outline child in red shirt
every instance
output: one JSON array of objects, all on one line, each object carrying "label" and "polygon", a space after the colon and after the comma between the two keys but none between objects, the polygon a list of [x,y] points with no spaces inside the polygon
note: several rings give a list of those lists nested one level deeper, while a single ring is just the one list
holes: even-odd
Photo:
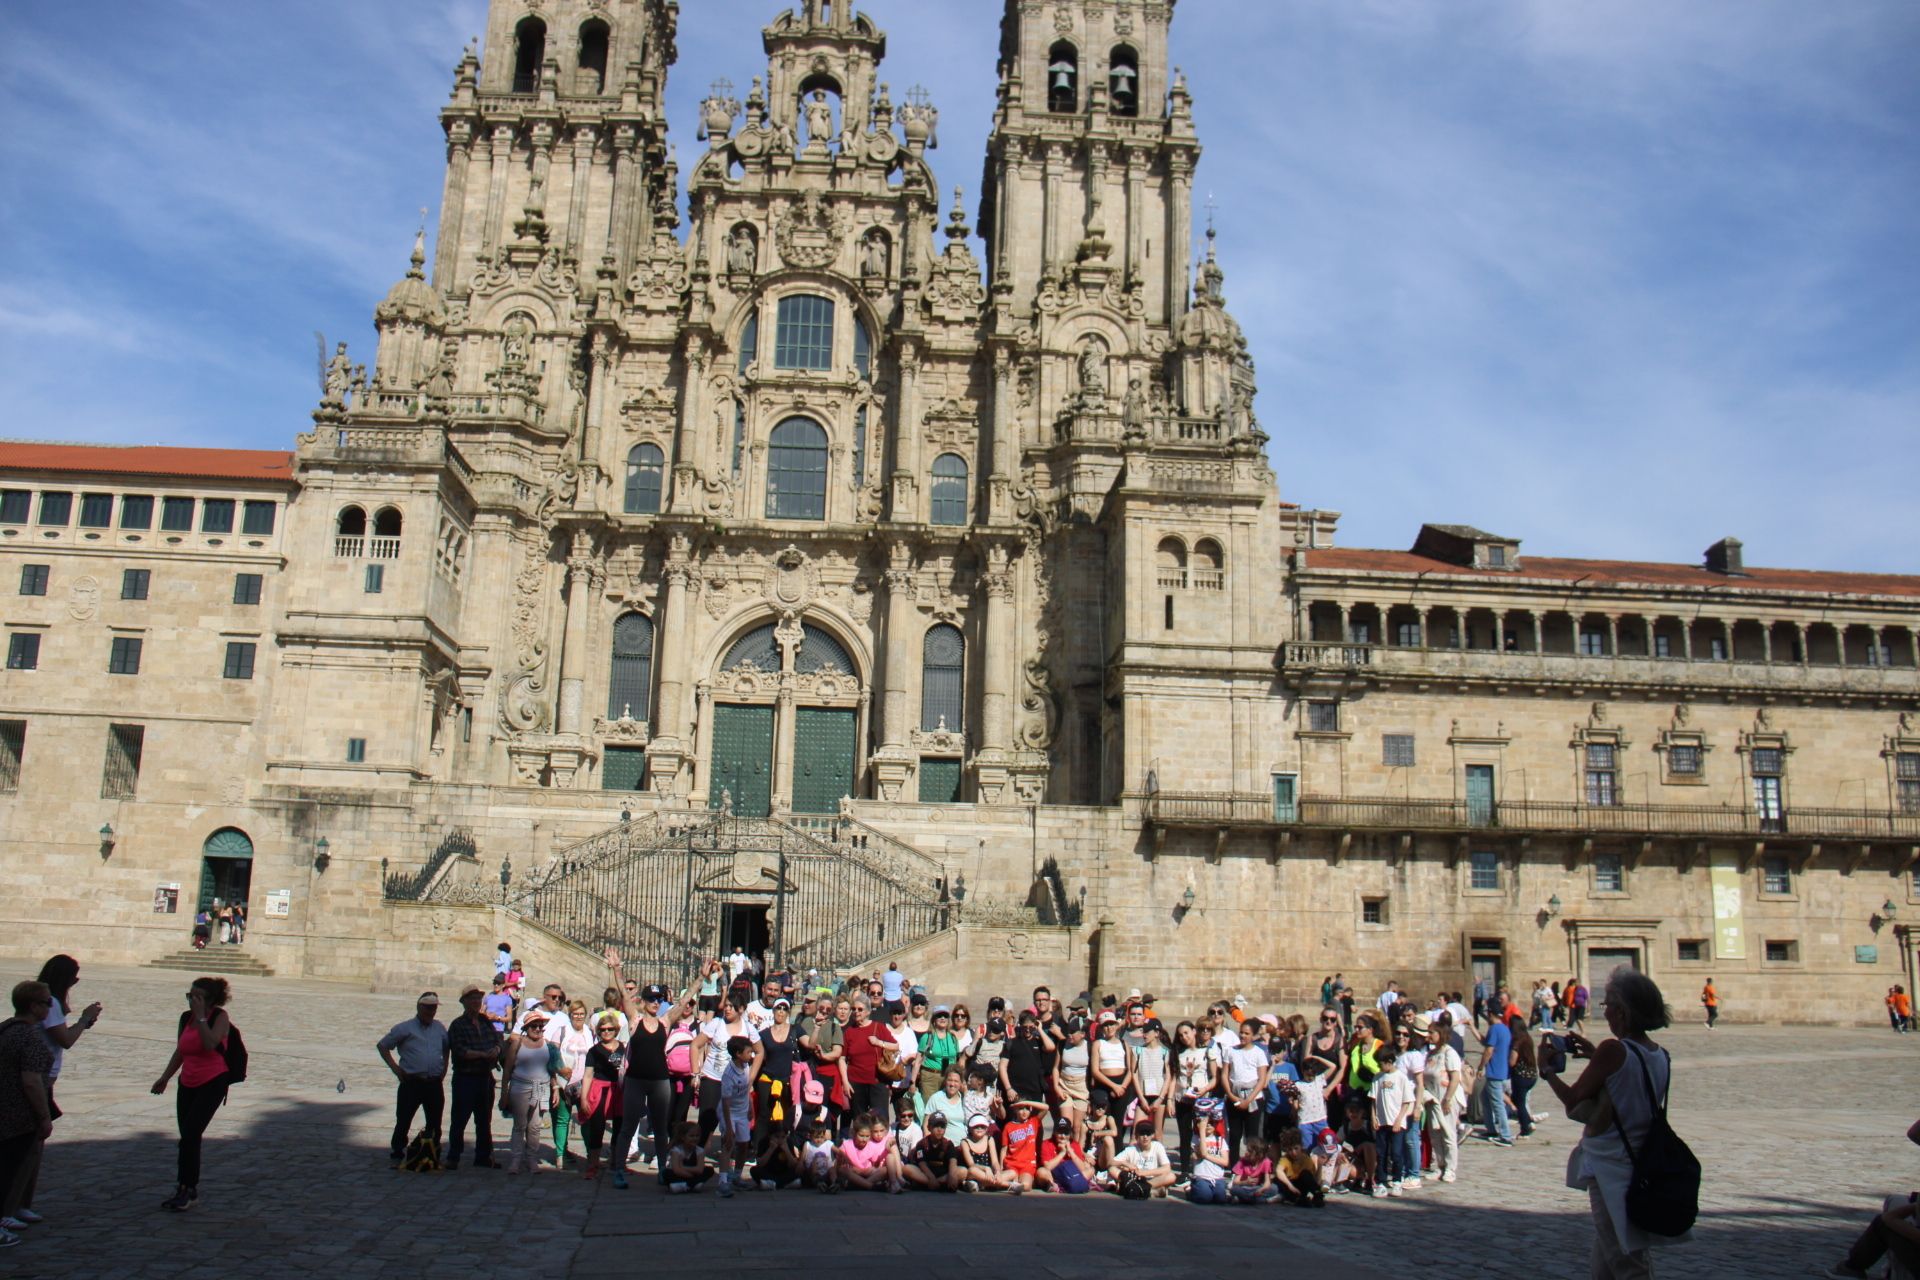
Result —
[{"label": "child in red shirt", "polygon": [[1039,1164],[1039,1116],[1044,1107],[1038,1102],[1019,1101],[1014,1105],[1015,1117],[1005,1125],[1002,1134],[1004,1167],[1014,1176],[1007,1190],[1014,1194],[1020,1194],[1033,1188]]}]

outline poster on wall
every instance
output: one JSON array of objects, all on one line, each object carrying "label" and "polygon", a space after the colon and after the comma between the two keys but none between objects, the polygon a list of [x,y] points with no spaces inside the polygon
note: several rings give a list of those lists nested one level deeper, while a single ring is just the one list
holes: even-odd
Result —
[{"label": "poster on wall", "polygon": [[180,888],[179,883],[157,884],[153,904],[153,911],[157,914],[177,914]]},{"label": "poster on wall", "polygon": [[1714,852],[1710,872],[1715,931],[1713,953],[1715,959],[1745,959],[1745,940],[1742,899],[1742,877],[1733,855]]},{"label": "poster on wall", "polygon": [[268,892],[266,896],[266,916],[284,918],[290,916],[291,889],[275,889]]}]

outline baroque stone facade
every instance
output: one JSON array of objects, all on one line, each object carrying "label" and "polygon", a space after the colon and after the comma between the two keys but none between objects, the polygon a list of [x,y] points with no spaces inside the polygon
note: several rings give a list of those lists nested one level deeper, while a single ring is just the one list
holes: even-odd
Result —
[{"label": "baroque stone facade", "polygon": [[[933,175],[938,109],[884,80],[885,33],[850,5],[807,0],[763,30],[766,65],[744,94],[716,81],[686,173],[666,144],[663,98],[679,10],[670,0],[494,0],[484,47],[461,58],[444,121],[449,157],[437,236],[377,309],[372,370],[335,351],[314,423],[289,456],[7,446],[0,558],[52,584],[4,620],[39,656],[0,677],[0,844],[25,878],[5,921],[30,949],[83,933],[96,958],[148,958],[179,945],[182,918],[149,910],[155,886],[249,898],[253,950],[296,972],[357,978],[432,912],[393,912],[383,894],[430,896],[449,864],[558,886],[588,860],[576,844],[621,819],[663,834],[714,811],[825,833],[850,857],[901,841],[872,883],[937,882],[939,919],[877,941],[956,956],[963,897],[1034,905],[982,915],[1011,953],[1084,954],[1089,983],[1195,995],[1237,988],[1302,999],[1329,972],[1465,986],[1474,972],[1565,978],[1626,960],[1682,987],[1711,971],[1731,1005],[1765,1016],[1856,1017],[1913,970],[1903,920],[1920,914],[1919,578],[1746,569],[1729,541],[1698,567],[1522,558],[1516,539],[1429,525],[1407,553],[1335,548],[1336,515],[1281,502],[1213,236],[1191,261],[1195,137],[1186,82],[1167,60],[1172,2],[1007,2],[997,108],[976,212]],[[144,757],[97,801],[90,774],[115,725],[145,726]],[[222,534],[206,507],[250,499],[275,513],[251,540]],[[186,501],[187,526],[129,523],[127,497]],[[104,600],[103,583],[150,565],[152,595]],[[145,667],[101,676],[100,662],[144,636]],[[255,604],[224,604],[234,572],[259,562]],[[251,646],[243,674],[208,632]],[[1039,946],[1019,922],[1072,935]],[[48,493],[82,504],[56,521]]]}]

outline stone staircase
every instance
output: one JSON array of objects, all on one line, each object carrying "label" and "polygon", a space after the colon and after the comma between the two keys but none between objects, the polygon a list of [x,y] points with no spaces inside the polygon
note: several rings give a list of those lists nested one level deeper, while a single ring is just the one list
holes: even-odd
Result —
[{"label": "stone staircase", "polygon": [[210,943],[203,951],[187,947],[148,963],[147,967],[187,971],[197,973],[255,977],[272,977],[274,970],[245,951],[243,946]]}]

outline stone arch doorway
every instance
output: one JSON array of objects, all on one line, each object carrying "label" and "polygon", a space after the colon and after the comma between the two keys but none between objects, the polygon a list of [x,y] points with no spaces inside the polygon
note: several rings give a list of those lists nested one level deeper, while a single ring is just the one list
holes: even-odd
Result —
[{"label": "stone arch doorway", "polygon": [[210,910],[216,900],[225,906],[248,901],[254,847],[249,837],[242,831],[229,827],[215,831],[203,842],[199,908]]},{"label": "stone arch doorway", "polygon": [[708,750],[706,799],[712,808],[727,803],[740,816],[761,817],[777,810],[822,814],[836,813],[841,799],[857,792],[857,761],[870,695],[849,647],[823,627],[790,621],[760,625],[736,639],[724,653],[711,686],[704,727]]}]

